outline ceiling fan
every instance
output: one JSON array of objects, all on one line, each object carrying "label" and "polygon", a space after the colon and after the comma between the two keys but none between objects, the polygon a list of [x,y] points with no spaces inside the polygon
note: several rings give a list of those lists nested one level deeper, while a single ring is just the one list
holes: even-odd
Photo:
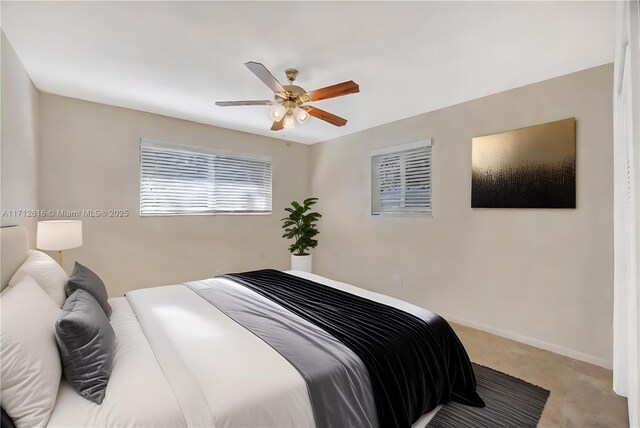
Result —
[{"label": "ceiling fan", "polygon": [[349,81],[307,92],[301,87],[293,84],[299,73],[297,69],[289,68],[284,71],[289,84],[283,86],[263,64],[251,61],[244,65],[273,91],[275,96],[275,101],[267,100],[232,101],[221,101],[214,103],[220,107],[258,105],[277,105],[271,110],[270,115],[273,120],[272,131],[278,131],[284,128],[290,129],[295,127],[295,121],[301,124],[307,122],[311,116],[315,117],[338,127],[346,125],[347,120],[328,112],[306,104],[307,103],[346,95],[359,92],[359,85],[353,81]]}]

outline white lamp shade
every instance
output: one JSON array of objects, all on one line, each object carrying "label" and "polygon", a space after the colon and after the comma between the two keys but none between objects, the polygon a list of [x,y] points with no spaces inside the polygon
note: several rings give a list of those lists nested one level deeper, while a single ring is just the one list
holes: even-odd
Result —
[{"label": "white lamp shade", "polygon": [[291,114],[287,114],[283,120],[283,127],[287,129],[291,129],[295,128],[295,120],[293,115]]},{"label": "white lamp shade", "polygon": [[298,107],[294,109],[294,113],[296,120],[301,124],[302,124],[308,121],[310,116],[309,115],[307,111]]},{"label": "white lamp shade", "polygon": [[282,105],[278,105],[272,109],[270,113],[270,116],[272,120],[276,122],[280,122],[285,116],[287,112],[287,108]]},{"label": "white lamp shade", "polygon": [[51,251],[63,250],[75,248],[82,246],[82,222],[79,220],[55,220],[51,221],[40,221],[37,225],[37,241],[36,245],[39,249]]}]

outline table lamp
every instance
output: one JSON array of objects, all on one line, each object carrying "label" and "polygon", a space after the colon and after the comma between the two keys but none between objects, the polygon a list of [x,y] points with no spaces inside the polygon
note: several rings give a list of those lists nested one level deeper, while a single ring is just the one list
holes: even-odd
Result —
[{"label": "table lamp", "polygon": [[82,222],[79,220],[52,220],[50,221],[39,221],[37,225],[37,240],[36,245],[38,249],[49,251],[56,251],[59,258],[59,263],[62,267],[63,261],[63,250],[75,248],[82,246]]}]

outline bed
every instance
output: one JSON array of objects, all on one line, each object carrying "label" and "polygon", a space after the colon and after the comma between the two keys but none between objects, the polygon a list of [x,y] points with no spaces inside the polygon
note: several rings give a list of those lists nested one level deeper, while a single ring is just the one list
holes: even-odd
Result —
[{"label": "bed", "polygon": [[[110,321],[117,338],[112,370],[103,404],[97,405],[80,396],[63,378],[47,425],[53,427],[89,426],[168,427],[199,426],[244,427],[389,426],[388,419],[383,420],[378,396],[373,393],[375,380],[371,365],[365,366],[358,355],[335,338],[340,332],[329,334],[330,327],[320,328],[308,322],[307,313],[284,309],[289,304],[279,295],[268,295],[253,286],[262,286],[261,280],[289,281],[308,290],[365,302],[410,318],[401,318],[401,322],[438,319],[438,327],[428,333],[438,336],[437,328],[446,330],[446,339],[436,337],[437,355],[447,355],[446,369],[452,373],[451,385],[462,380],[469,395],[475,394],[475,377],[463,365],[471,366],[463,347],[449,344],[458,340],[448,325],[433,313],[400,300],[308,273],[293,271],[283,272],[268,271],[255,276],[224,276],[189,283],[137,290],[109,300],[113,310]],[[20,227],[2,228],[2,287],[25,259],[28,250],[26,230]],[[457,395],[453,387],[453,397],[431,398],[429,408],[413,409],[411,415],[394,425],[424,427],[442,405]],[[394,374],[401,378],[401,372],[412,372],[399,364]],[[476,393],[477,401],[464,404],[482,405]],[[462,369],[452,371],[450,367],[458,364]],[[417,385],[425,383],[424,379],[414,379]]]}]

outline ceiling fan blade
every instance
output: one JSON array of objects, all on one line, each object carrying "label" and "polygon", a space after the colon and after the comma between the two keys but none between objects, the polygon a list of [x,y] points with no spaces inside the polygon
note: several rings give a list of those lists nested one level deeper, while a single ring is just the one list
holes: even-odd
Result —
[{"label": "ceiling fan blade", "polygon": [[331,124],[339,127],[344,126],[347,122],[347,120],[328,112],[321,109],[310,106],[301,107],[308,112],[312,116],[327,122]]},{"label": "ceiling fan blade", "polygon": [[247,101],[221,101],[215,102],[215,105],[223,107],[236,106],[240,106],[261,105],[267,105],[269,106],[274,104],[274,102],[269,100],[249,100]]},{"label": "ceiling fan blade", "polygon": [[306,96],[312,101],[317,101],[342,96],[359,92],[359,85],[353,81],[348,81],[342,83],[318,89],[313,91],[307,92]]},{"label": "ceiling fan blade", "polygon": [[286,92],[282,85],[280,83],[264,65],[256,62],[251,61],[244,64],[251,71],[264,83],[275,93],[282,92]]},{"label": "ceiling fan blade", "polygon": [[278,131],[283,129],[284,127],[282,119],[281,121],[273,122],[273,124],[271,128],[272,131]]}]

